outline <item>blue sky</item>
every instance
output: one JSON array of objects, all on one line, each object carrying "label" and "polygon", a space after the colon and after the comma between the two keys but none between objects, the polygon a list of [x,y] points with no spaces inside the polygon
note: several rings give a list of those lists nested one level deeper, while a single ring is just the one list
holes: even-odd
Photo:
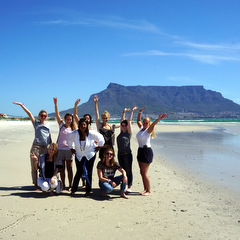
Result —
[{"label": "blue sky", "polygon": [[36,116],[41,109],[54,112],[53,97],[58,97],[58,104],[60,111],[73,107],[75,100],[81,97],[81,103],[88,101],[90,95],[105,90],[110,82],[128,86],[140,85],[169,86],[203,85],[206,89],[221,92],[224,97],[240,104],[239,92],[240,88],[239,78],[240,74],[240,33],[239,29],[240,15],[240,1],[236,0],[145,0],[68,0],[64,1],[42,0],[0,0],[0,69],[1,93],[0,112],[12,115],[26,116],[20,107],[12,104],[13,101],[23,102],[28,109]]}]

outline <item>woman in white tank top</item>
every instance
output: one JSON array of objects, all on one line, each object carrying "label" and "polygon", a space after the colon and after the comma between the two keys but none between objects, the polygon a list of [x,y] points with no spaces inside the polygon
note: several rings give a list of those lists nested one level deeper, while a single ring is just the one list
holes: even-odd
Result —
[{"label": "woman in white tank top", "polygon": [[143,196],[146,196],[151,195],[150,188],[150,180],[148,175],[148,171],[151,161],[152,163],[153,157],[153,152],[150,143],[150,138],[155,136],[154,135],[154,128],[157,123],[162,119],[166,117],[166,113],[162,114],[160,114],[158,118],[151,124],[150,118],[147,117],[143,119],[143,122],[141,122],[141,114],[145,107],[144,107],[139,110],[137,121],[138,126],[140,129],[136,136],[139,144],[137,159],[139,164],[140,172],[142,178],[144,189],[140,194]]}]

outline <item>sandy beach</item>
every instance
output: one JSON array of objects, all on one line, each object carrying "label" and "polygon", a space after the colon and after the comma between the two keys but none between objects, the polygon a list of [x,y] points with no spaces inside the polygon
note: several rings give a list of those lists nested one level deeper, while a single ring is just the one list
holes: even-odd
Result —
[{"label": "sandy beach", "polygon": [[[55,196],[50,197],[34,190],[31,182],[29,153],[34,134],[32,124],[28,122],[6,122],[0,121],[0,152],[1,160],[0,177],[1,181],[0,190],[1,194],[0,203],[0,239],[94,239],[160,239],[164,240],[179,239],[210,240],[225,239],[238,240],[240,235],[240,196],[235,192],[207,181],[176,167],[169,163],[166,150],[161,157],[161,149],[154,145],[154,160],[150,167],[149,174],[151,182],[151,189],[152,195],[147,197],[140,196],[139,192],[143,190],[141,178],[136,158],[138,144],[135,136],[138,130],[135,124],[133,128],[133,136],[131,142],[134,160],[133,167],[133,191],[129,196],[128,200],[119,197],[119,187],[112,193],[109,200],[103,199],[100,193],[96,169],[97,158],[94,165],[93,180],[93,192],[89,198],[82,197],[84,193],[80,187],[75,197],[70,197],[67,191]],[[157,138],[161,138],[161,133],[194,132],[207,132],[213,126],[191,125],[187,126],[175,125],[160,125],[156,125]],[[50,122],[54,142],[58,134],[58,127],[56,122]],[[187,137],[189,146],[186,153],[190,155],[198,154],[191,147],[191,139]],[[178,149],[176,145],[170,150]]]}]

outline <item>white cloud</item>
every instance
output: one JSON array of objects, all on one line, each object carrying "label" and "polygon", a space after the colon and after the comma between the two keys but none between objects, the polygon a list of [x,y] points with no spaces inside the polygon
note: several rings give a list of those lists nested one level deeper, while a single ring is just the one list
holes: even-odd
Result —
[{"label": "white cloud", "polygon": [[64,20],[58,19],[60,20],[54,20],[46,21],[36,22],[36,24],[41,25],[60,25],[64,26],[75,25],[87,25],[91,24],[87,21],[72,21]]},{"label": "white cloud", "polygon": [[219,51],[232,50],[240,50],[240,44],[217,44],[201,43],[197,43],[185,41],[186,42],[182,41],[184,42],[176,42],[176,43],[187,46],[192,48],[206,50],[214,51],[215,50]]},{"label": "white cloud", "polygon": [[181,37],[177,36],[171,35],[162,31],[156,26],[144,20],[127,20],[122,18],[116,17],[109,17],[100,19],[94,18],[84,19],[75,21],[63,20],[57,20],[38,22],[39,25],[60,25],[65,26],[76,25],[83,26],[104,27],[118,29],[133,30],[145,32],[168,38],[169,40],[169,45],[173,48],[178,50],[172,51],[150,50],[142,52],[125,53],[121,56],[166,56],[187,58],[196,61],[209,64],[218,64],[222,62],[240,61],[240,44],[219,44],[203,43],[199,43],[188,41],[181,41]]},{"label": "white cloud", "polygon": [[221,62],[228,61],[226,62],[233,61],[240,61],[240,57],[226,56],[215,55],[207,54],[186,54],[186,55],[194,60],[199,61],[205,63],[213,64],[217,64]]},{"label": "white cloud", "polygon": [[166,35],[166,34],[162,32],[159,28],[152,24],[144,20],[126,20],[121,18],[111,17],[112,18],[94,19],[85,19],[76,21],[62,20],[61,19],[48,21],[37,22],[37,24],[42,25],[61,25],[65,26],[70,25],[85,25],[92,26],[107,27],[114,28],[131,29],[141,31],[145,31],[153,33],[162,35]]},{"label": "white cloud", "polygon": [[174,52],[166,52],[155,50],[150,50],[148,51],[143,52],[127,53],[122,55],[125,56],[171,56],[188,58],[201,62],[211,64],[215,64],[219,63],[223,61],[240,61],[240,57],[229,56],[225,56],[210,54],[192,53],[182,52],[178,53]]}]

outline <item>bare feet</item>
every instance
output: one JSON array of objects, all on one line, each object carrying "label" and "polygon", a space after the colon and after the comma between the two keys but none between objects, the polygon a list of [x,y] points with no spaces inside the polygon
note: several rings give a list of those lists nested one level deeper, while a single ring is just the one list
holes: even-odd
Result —
[{"label": "bare feet", "polygon": [[86,187],[86,180],[84,179],[82,179],[82,188],[85,189]]},{"label": "bare feet", "polygon": [[123,191],[122,193],[121,191],[120,197],[127,199],[128,199],[128,198]]},{"label": "bare feet", "polygon": [[139,193],[141,195],[147,192],[146,191],[146,190],[143,191]]},{"label": "bare feet", "polygon": [[68,190],[70,193],[72,189],[70,186]]},{"label": "bare feet", "polygon": [[140,195],[144,196],[150,196],[152,194],[149,192],[145,192]]}]

